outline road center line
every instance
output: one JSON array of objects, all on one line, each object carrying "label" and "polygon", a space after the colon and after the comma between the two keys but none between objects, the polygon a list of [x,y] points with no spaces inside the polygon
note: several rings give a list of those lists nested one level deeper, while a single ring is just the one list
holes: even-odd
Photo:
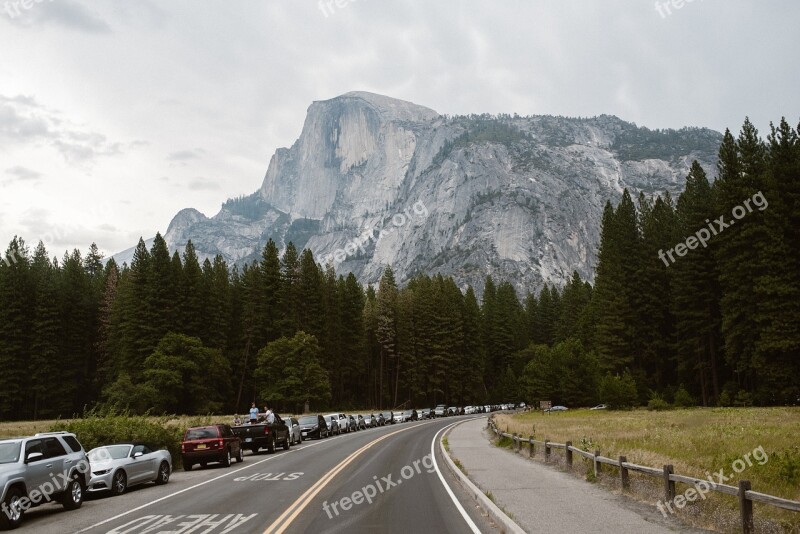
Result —
[{"label": "road center line", "polygon": [[287,510],[264,531],[264,534],[282,534],[288,527],[316,496],[335,476],[360,455],[365,451],[384,439],[404,431],[419,427],[426,423],[422,423],[397,430],[374,440],[359,449],[346,458],[324,476],[291,505],[287,509]]}]

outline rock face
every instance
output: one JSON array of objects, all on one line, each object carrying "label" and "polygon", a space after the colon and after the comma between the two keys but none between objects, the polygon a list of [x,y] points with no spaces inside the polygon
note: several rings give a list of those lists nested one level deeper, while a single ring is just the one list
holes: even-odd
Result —
[{"label": "rock face", "polygon": [[697,159],[713,177],[721,134],[707,129],[652,131],[610,116],[582,119],[545,116],[490,116],[446,117],[422,106],[369,93],[354,92],[310,105],[301,136],[292,147],[276,150],[259,191],[248,197],[229,200],[212,219],[192,209],[182,210],[171,223],[165,237],[170,247],[182,250],[191,238],[201,258],[221,254],[231,263],[255,261],[270,237],[282,248],[291,240],[299,249],[310,248],[319,262],[332,262],[339,273],[353,272],[364,284],[377,282],[385,265],[391,265],[400,284],[417,272],[451,275],[464,287],[471,283],[480,293],[486,274],[513,282],[521,294],[541,287],[546,282],[563,284],[575,269],[586,279],[593,279],[603,206],[608,199],[616,204],[626,186],[632,193],[680,192],[691,162]]}]

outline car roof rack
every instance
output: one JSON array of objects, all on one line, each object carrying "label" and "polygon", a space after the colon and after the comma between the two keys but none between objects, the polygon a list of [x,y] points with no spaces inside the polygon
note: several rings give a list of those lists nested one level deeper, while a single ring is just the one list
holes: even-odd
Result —
[{"label": "car roof rack", "polygon": [[54,431],[50,432],[40,432],[35,434],[34,436],[36,437],[54,435],[64,435],[71,434],[70,432],[64,431]]}]

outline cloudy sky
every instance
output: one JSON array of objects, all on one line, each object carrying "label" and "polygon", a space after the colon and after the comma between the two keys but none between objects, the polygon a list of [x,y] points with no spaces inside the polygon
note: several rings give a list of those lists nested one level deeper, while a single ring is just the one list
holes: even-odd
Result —
[{"label": "cloudy sky", "polygon": [[785,115],[793,125],[800,120],[800,43],[797,37],[800,1],[689,0],[673,2],[583,0],[335,0],[231,1],[187,0],[122,2],[118,0],[0,0],[0,241],[4,247],[17,234],[33,245],[42,239],[53,255],[94,242],[107,253],[115,253],[166,229],[175,212],[190,206],[212,216],[225,199],[257,191],[275,148],[291,145],[299,134],[308,104],[354,90],[367,90],[409,100],[448,114],[496,112],[590,116],[606,113],[652,128],[695,126],[737,130],[747,114],[764,134],[770,123]]}]

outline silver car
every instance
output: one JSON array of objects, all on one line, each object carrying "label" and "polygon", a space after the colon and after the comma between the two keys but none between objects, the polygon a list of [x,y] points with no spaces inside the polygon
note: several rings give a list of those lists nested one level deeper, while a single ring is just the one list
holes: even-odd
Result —
[{"label": "silver car", "polygon": [[153,451],[144,444],[132,443],[126,443],[99,447],[89,451],[88,457],[91,468],[91,476],[88,489],[89,492],[109,491],[115,496],[123,494],[127,488],[136,485],[151,482],[161,485],[168,483],[172,470],[172,459],[170,453],[166,450]]},{"label": "silver car", "polygon": [[289,436],[290,445],[301,443],[302,439],[302,435],[300,426],[299,422],[296,418],[292,417],[286,417],[283,421],[287,426],[289,430]]}]

